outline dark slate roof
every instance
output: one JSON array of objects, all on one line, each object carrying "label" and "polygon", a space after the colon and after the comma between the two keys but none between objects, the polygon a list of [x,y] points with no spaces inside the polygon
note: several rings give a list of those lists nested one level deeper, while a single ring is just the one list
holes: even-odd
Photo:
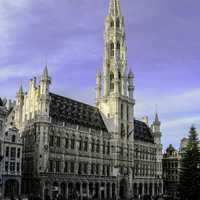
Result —
[{"label": "dark slate roof", "polygon": [[51,93],[50,94],[51,99],[50,104],[50,117],[51,117],[53,121],[70,123],[76,125],[76,124],[81,126],[99,130],[107,131],[106,127],[99,111],[98,108],[71,99]]},{"label": "dark slate roof", "polygon": [[138,120],[134,120],[134,128],[135,130],[134,135],[134,139],[137,140],[142,140],[142,141],[154,143],[154,139],[150,128],[143,122]]},{"label": "dark slate roof", "polygon": [[0,99],[0,106],[3,106],[3,102],[1,98]]}]

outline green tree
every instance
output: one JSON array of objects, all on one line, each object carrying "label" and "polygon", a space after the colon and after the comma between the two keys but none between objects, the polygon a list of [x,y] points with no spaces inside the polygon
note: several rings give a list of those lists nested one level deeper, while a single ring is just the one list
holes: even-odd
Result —
[{"label": "green tree", "polygon": [[189,138],[187,146],[183,149],[181,161],[180,174],[180,182],[179,189],[181,200],[199,200],[200,198],[199,193],[200,195],[200,185],[199,181],[200,173],[200,169],[198,168],[200,163],[200,155],[198,135],[195,127],[193,126],[192,126],[189,133]]}]

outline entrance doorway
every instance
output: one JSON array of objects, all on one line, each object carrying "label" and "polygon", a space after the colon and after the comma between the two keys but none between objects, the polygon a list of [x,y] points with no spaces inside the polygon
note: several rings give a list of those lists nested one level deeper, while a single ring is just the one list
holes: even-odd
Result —
[{"label": "entrance doorway", "polygon": [[9,181],[8,179],[5,183],[5,196],[7,197],[11,195],[18,195],[19,193],[19,182],[17,180],[11,179]]},{"label": "entrance doorway", "polygon": [[119,187],[120,191],[119,189],[119,195],[121,199],[127,199],[127,191],[128,185],[126,180],[124,179],[123,178],[120,182],[120,189]]}]

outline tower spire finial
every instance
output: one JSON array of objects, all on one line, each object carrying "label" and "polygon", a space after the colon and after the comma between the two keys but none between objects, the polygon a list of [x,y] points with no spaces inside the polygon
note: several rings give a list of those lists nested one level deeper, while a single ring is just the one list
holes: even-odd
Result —
[{"label": "tower spire finial", "polygon": [[48,77],[48,68],[47,64],[46,64],[44,69],[42,77],[44,78],[42,79],[48,79],[49,75]]},{"label": "tower spire finial", "polygon": [[159,119],[158,112],[156,110],[155,117],[154,124],[159,125],[160,125],[160,120]]},{"label": "tower spire finial", "polygon": [[121,14],[119,0],[110,0],[109,7],[109,14],[113,16],[117,16]]}]

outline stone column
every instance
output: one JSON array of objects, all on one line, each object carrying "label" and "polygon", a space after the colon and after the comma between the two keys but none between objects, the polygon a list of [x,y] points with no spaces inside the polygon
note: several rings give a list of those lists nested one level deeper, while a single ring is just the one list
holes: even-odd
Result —
[{"label": "stone column", "polygon": [[163,183],[161,183],[161,194],[163,194]]},{"label": "stone column", "polygon": [[144,194],[144,183],[142,183],[142,197]]},{"label": "stone column", "polygon": [[98,195],[99,199],[101,200],[101,182],[99,182],[99,186]]},{"label": "stone column", "polygon": [[65,194],[65,198],[68,198],[68,183],[66,183]]},{"label": "stone column", "polygon": [[109,188],[110,186],[109,191],[110,191],[109,194],[110,192],[109,197],[110,198],[112,199],[113,198],[112,195],[112,183],[110,183]]},{"label": "stone column", "polygon": [[[46,190],[45,183],[43,182],[39,183],[41,184],[41,198],[44,199],[45,199],[45,188]],[[18,186],[21,187],[21,186],[22,185]]]},{"label": "stone column", "polygon": [[105,181],[104,186],[104,198],[107,199],[107,183]]},{"label": "stone column", "polygon": [[136,185],[136,193],[138,196],[139,192],[139,183],[136,183],[137,187]]},{"label": "stone column", "polygon": [[152,186],[152,196],[156,195],[155,194],[155,192],[154,189],[155,191],[154,183],[153,181]]},{"label": "stone column", "polygon": [[150,183],[147,183],[147,193],[149,196],[150,192]]},{"label": "stone column", "polygon": [[19,195],[21,195],[21,184],[22,186],[21,181],[21,177],[19,180],[19,189],[18,193],[19,191]]},{"label": "stone column", "polygon": [[80,186],[80,199],[82,200],[83,198],[83,183],[81,181]]},{"label": "stone column", "polygon": [[89,198],[89,181],[86,185],[86,188],[87,198]]}]

